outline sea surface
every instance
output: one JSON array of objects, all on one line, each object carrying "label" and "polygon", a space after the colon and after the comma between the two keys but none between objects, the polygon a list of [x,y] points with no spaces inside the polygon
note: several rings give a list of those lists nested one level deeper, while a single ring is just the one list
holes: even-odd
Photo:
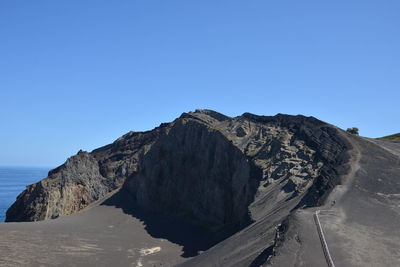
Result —
[{"label": "sea surface", "polygon": [[25,190],[26,186],[34,183],[46,177],[50,168],[36,167],[8,167],[0,166],[0,222],[4,222],[7,209],[9,208],[16,199],[17,196],[24,190]]}]

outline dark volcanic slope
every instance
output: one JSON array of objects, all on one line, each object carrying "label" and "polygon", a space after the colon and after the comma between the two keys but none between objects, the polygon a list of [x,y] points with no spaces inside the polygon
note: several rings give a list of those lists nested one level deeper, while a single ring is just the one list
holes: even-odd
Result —
[{"label": "dark volcanic slope", "polygon": [[[97,265],[114,251],[120,251],[120,260],[114,258],[115,265],[125,266],[127,261],[136,266],[150,266],[154,263],[167,265],[181,263],[186,266],[258,266],[265,263],[268,257],[278,253],[274,261],[282,266],[292,266],[281,261],[282,255],[290,254],[293,249],[285,250],[283,244],[290,244],[300,230],[296,230],[298,226],[305,227],[304,233],[315,230],[306,214],[302,217],[296,215],[296,209],[322,205],[330,196],[332,189],[336,195],[338,190],[355,179],[354,163],[360,152],[369,160],[377,148],[384,157],[396,157],[375,144],[357,137],[353,137],[335,127],[311,117],[282,115],[270,117],[247,114],[233,118],[208,110],[197,110],[148,132],[138,133],[128,133],[111,144],[88,153],[81,152],[67,160],[65,164],[50,172],[47,178],[24,191],[7,213],[7,221],[28,221],[43,220],[77,212],[88,206],[92,208],[80,214],[34,224],[35,232],[47,233],[44,224],[63,230],[66,221],[71,229],[79,225],[76,231],[77,235],[84,235],[89,245],[103,248],[100,254],[91,249],[92,256],[84,264]],[[26,234],[18,231],[15,224],[0,227],[3,234],[10,236],[17,245]],[[143,227],[132,220],[132,226],[128,227],[127,218],[118,216],[113,209],[120,210],[143,222]],[[311,256],[301,258],[306,266],[318,266],[325,259]],[[128,240],[125,230],[141,233],[144,229],[149,236],[132,237],[131,244]],[[95,201],[106,197],[108,193],[119,188],[123,189],[99,206]],[[106,224],[113,225],[113,237],[105,238]],[[71,246],[78,241],[67,239],[60,242],[59,246]],[[321,254],[319,243],[310,234],[308,239]],[[182,238],[172,225],[178,225],[187,231]],[[397,190],[392,173],[385,178]],[[65,260],[66,265],[75,262],[71,252]],[[87,231],[80,230],[85,221],[91,225]],[[146,255],[146,247],[157,248]],[[3,249],[10,250],[9,244],[0,244]],[[102,216],[107,213],[116,215],[111,218]],[[109,238],[113,239],[114,245],[106,244]],[[133,249],[130,245],[142,253],[130,253]],[[163,225],[160,221],[176,222]],[[183,252],[180,257],[178,252],[181,247]],[[393,173],[399,170],[394,166]],[[57,249],[58,257],[63,258]],[[196,256],[197,251],[204,252]],[[357,149],[364,146],[365,150]]]},{"label": "dark volcanic slope", "polygon": [[[320,219],[335,266],[400,266],[400,149],[395,142],[383,141],[377,142],[384,147],[376,146],[375,141],[354,136],[347,136],[353,145],[352,170],[341,185],[337,186],[330,195],[330,200],[336,200],[337,204],[331,208],[330,204],[317,208],[328,212],[321,212]],[[313,218],[314,208],[296,211],[290,218],[290,228],[286,235],[286,242],[276,250],[277,256],[272,260],[273,266],[299,266],[316,267],[326,263],[320,245]]]}]

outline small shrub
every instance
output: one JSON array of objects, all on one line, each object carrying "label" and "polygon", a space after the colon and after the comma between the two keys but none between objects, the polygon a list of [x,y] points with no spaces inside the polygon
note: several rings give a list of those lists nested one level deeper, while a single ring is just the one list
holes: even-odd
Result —
[{"label": "small shrub", "polygon": [[346,131],[351,134],[358,135],[359,135],[359,129],[355,127],[351,127],[353,128],[347,128],[347,130]]}]

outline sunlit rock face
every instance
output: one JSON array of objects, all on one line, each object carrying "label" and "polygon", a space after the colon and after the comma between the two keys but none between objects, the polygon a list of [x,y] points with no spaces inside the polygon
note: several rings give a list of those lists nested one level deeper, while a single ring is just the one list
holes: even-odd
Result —
[{"label": "sunlit rock face", "polygon": [[157,128],[149,132],[139,133],[131,132],[118,139],[113,143],[95,150],[91,153],[80,151],[76,155],[71,157],[62,165],[57,168],[50,171],[48,177],[35,184],[29,185],[26,190],[21,193],[14,204],[7,210],[6,222],[19,221],[36,221],[56,218],[63,215],[67,215],[75,213],[86,207],[90,204],[100,199],[110,192],[121,187],[127,177],[136,171],[137,161],[139,157],[157,137],[159,129]]}]

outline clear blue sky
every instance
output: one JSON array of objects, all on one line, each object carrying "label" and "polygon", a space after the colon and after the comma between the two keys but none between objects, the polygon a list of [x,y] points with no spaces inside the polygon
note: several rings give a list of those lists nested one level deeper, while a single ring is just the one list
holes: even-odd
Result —
[{"label": "clear blue sky", "polygon": [[25,0],[1,0],[0,8],[0,165],[30,165],[55,167],[80,149],[90,150],[111,142],[130,130],[147,130],[177,117],[183,112],[201,108],[208,108],[233,116],[248,112],[265,115],[283,113],[313,116],[343,128],[358,126],[363,136],[375,137],[400,132],[399,114],[400,82],[400,1],[370,0],[301,1],[269,0],[238,1],[198,0],[126,0],[112,1],[90,0]]}]

